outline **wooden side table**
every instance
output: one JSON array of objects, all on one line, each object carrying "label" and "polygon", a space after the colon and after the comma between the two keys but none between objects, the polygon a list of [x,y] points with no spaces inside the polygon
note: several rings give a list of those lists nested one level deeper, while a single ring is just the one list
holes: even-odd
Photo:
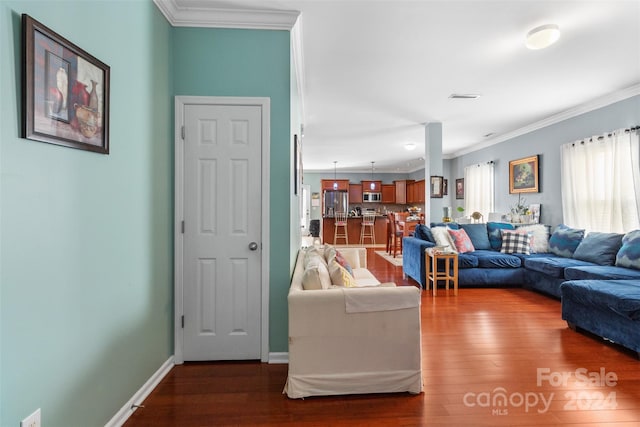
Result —
[{"label": "wooden side table", "polygon": [[[426,289],[428,292],[430,284],[433,286],[433,296],[437,295],[438,280],[444,280],[448,291],[451,282],[454,292],[454,296],[458,295],[458,253],[442,253],[428,249],[425,251],[426,275]],[[438,266],[439,262],[444,263],[444,271],[438,271]]]}]

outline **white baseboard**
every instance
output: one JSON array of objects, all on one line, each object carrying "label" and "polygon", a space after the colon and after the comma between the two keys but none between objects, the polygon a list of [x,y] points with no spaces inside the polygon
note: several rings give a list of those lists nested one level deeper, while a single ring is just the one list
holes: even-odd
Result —
[{"label": "white baseboard", "polygon": [[269,358],[268,363],[271,364],[288,364],[288,352],[270,352],[269,354]]},{"label": "white baseboard", "polygon": [[121,427],[133,413],[137,408],[132,406],[141,404],[160,382],[171,370],[174,366],[174,356],[172,355],[145,383],[125,404],[112,418],[104,427]]}]

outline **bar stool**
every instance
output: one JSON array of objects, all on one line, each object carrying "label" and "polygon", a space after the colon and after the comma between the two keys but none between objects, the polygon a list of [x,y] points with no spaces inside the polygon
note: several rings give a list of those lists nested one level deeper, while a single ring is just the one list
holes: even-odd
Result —
[{"label": "bar stool", "polygon": [[[346,244],[348,245],[348,237],[347,220],[347,216],[346,212],[336,212],[334,216],[334,239],[333,243],[337,245],[337,240],[340,238],[344,239]],[[340,227],[343,230],[339,231]]]},{"label": "bar stool", "polygon": [[375,219],[376,219],[375,215],[365,214],[362,218],[360,238],[360,245],[364,245],[366,238],[370,239],[370,242],[375,245]]}]

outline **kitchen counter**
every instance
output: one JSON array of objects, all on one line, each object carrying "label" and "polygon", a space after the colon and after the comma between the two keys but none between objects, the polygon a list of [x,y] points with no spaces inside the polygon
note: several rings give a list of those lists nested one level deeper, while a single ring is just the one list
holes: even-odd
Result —
[{"label": "kitchen counter", "polygon": [[[348,240],[350,245],[359,244],[361,228],[362,216],[352,216],[348,218],[347,224]],[[377,215],[376,217],[374,229],[375,239],[377,245],[386,245],[387,216],[383,215]],[[335,229],[334,222],[334,217],[324,216],[322,223],[322,230],[323,242],[329,244],[334,244],[334,233]],[[339,238],[339,244],[344,244],[344,240]],[[370,244],[370,239],[366,239],[366,244]]]}]

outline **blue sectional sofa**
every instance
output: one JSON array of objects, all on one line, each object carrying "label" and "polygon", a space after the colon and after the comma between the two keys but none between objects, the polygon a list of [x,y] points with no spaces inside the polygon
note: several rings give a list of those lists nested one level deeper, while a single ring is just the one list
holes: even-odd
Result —
[{"label": "blue sectional sofa", "polygon": [[[562,299],[562,316],[572,328],[581,328],[615,342],[640,353],[640,229],[624,234],[591,232],[585,236],[584,230],[574,229],[560,224],[548,240],[548,249],[543,252],[517,253],[501,253],[501,230],[514,228],[508,224],[497,223],[477,224],[465,224],[447,223],[448,228],[465,230],[475,250],[459,254],[459,283],[460,287],[513,286],[522,286]],[[425,286],[425,249],[437,245],[433,235],[436,230],[423,226],[417,226],[414,236],[403,238],[403,273]],[[486,249],[487,238],[490,245]]]}]

